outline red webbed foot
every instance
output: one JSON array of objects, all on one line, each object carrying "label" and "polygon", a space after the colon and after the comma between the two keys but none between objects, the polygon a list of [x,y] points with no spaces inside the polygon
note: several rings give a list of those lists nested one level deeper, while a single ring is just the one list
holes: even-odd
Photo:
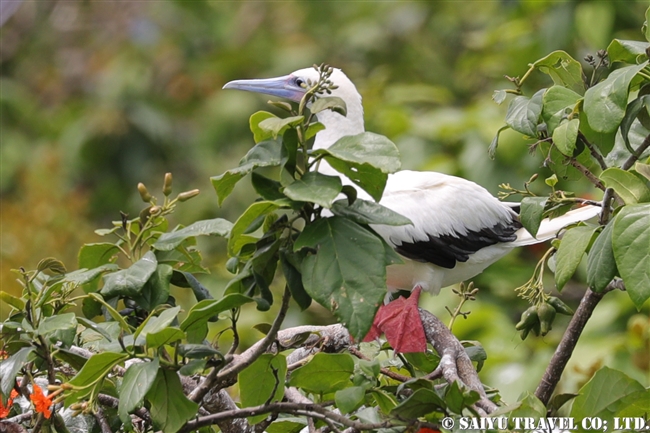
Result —
[{"label": "red webbed foot", "polygon": [[395,351],[400,353],[419,352],[424,352],[426,349],[426,339],[418,308],[418,303],[421,290],[421,286],[416,286],[413,290],[410,298],[400,298],[380,307],[376,315],[373,323],[371,329],[363,341],[372,341],[383,333],[388,341]]}]

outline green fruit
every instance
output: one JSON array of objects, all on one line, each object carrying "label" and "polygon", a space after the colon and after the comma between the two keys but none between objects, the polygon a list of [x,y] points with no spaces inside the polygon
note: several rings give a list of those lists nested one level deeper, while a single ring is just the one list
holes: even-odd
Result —
[{"label": "green fruit", "polygon": [[547,335],[552,328],[552,324],[556,314],[555,308],[548,303],[545,302],[537,307],[537,311],[539,319],[541,335],[543,336]]},{"label": "green fruit", "polygon": [[567,305],[557,297],[548,297],[550,298],[546,301],[557,311],[555,312],[566,315],[573,315],[574,311]]},{"label": "green fruit", "polygon": [[522,313],[520,322],[517,323],[515,327],[518,330],[530,329],[535,323],[539,322],[538,313],[535,307],[531,307]]}]

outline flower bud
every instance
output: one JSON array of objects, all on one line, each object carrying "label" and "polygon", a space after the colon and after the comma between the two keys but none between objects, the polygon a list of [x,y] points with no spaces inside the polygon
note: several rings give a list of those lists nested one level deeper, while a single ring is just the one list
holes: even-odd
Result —
[{"label": "flower bud", "polygon": [[184,202],[198,195],[200,191],[198,189],[194,189],[194,190],[187,191],[179,194],[177,198],[179,202]]},{"label": "flower bud", "polygon": [[138,183],[137,188],[143,202],[148,203],[150,203],[152,199],[152,195],[151,195],[146,187],[143,183]]},{"label": "flower bud", "polygon": [[171,194],[172,190],[172,174],[170,173],[166,173],[164,177],[163,189],[163,193],[165,196],[169,196]]}]

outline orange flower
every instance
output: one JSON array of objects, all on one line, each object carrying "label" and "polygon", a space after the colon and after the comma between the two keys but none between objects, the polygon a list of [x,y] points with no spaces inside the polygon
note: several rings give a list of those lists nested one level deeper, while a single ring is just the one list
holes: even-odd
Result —
[{"label": "orange flower", "polygon": [[45,396],[41,388],[35,383],[33,385],[33,391],[30,396],[30,400],[34,403],[35,409],[38,413],[43,413],[45,417],[49,419],[51,415],[51,410],[49,409],[52,404],[51,397]]},{"label": "orange flower", "polygon": [[7,406],[5,407],[2,402],[2,399],[0,399],[0,419],[5,418],[7,417],[11,410],[11,407],[13,403],[13,399],[18,396],[18,392],[14,389],[12,389],[9,398],[7,402]]}]

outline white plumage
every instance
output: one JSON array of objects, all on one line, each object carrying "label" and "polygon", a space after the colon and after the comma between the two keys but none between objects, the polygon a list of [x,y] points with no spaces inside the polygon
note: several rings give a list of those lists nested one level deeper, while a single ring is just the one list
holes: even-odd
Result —
[{"label": "white plumage", "polygon": [[[421,172],[404,170],[389,176],[380,204],[409,218],[413,224],[406,226],[394,226],[374,225],[374,229],[404,257],[404,264],[388,266],[387,283],[389,288],[410,290],[418,286],[432,293],[438,293],[441,288],[466,280],[478,274],[516,247],[541,242],[554,237],[561,228],[569,224],[591,218],[598,213],[599,208],[591,206],[577,209],[551,221],[544,219],[536,239],[523,229],[511,204],[502,203],[481,186],[465,179],[434,172]],[[339,87],[331,93],[343,99],[347,107],[347,117],[329,110],[318,113],[317,118],[326,128],[316,135],[314,149],[329,147],[340,138],[364,132],[362,99],[354,85],[342,71],[336,68],[329,79]],[[318,72],[311,67],[282,77],[259,80],[239,80],[228,83],[223,87],[264,93],[300,102],[309,82],[318,81]],[[353,185],[351,181],[336,171],[322,160],[317,168],[320,172],[341,177],[344,184]],[[372,199],[366,192],[355,186],[361,199]]]}]

